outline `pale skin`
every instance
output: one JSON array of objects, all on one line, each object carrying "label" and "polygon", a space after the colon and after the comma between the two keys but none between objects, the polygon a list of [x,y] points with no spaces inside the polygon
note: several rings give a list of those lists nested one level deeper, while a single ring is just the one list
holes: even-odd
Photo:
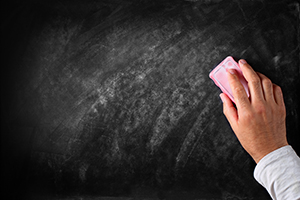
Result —
[{"label": "pale skin", "polygon": [[286,111],[281,88],[264,75],[254,71],[250,65],[243,59],[238,61],[245,78],[248,82],[250,97],[248,98],[246,93],[236,74],[235,70],[227,70],[227,76],[236,104],[236,109],[227,94],[221,93],[220,96],[223,102],[223,111],[233,130],[244,149],[248,152],[257,164],[265,155],[288,144],[286,137],[286,123],[285,125]]}]

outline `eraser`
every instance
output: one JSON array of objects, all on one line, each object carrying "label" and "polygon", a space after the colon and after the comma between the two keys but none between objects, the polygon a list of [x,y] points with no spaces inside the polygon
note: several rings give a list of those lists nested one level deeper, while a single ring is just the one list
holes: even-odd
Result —
[{"label": "eraser", "polygon": [[227,78],[226,70],[229,69],[235,69],[237,73],[237,75],[247,94],[248,98],[250,94],[249,95],[248,83],[244,77],[242,72],[239,66],[231,56],[228,56],[218,65],[210,72],[209,76],[214,82],[222,91],[224,93],[235,103],[234,99],[233,94],[228,81]]}]

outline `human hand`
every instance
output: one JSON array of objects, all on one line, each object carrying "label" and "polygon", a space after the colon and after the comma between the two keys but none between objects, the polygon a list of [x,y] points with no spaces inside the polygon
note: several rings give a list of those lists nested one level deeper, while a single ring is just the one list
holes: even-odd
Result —
[{"label": "human hand", "polygon": [[286,137],[286,126],[285,124],[286,112],[282,92],[280,87],[271,82],[267,77],[260,73],[254,71],[246,61],[242,59],[238,62],[245,78],[248,82],[250,97],[248,98],[246,93],[236,74],[237,72],[231,69],[227,71],[227,76],[236,104],[236,109],[232,102],[226,94],[222,93],[220,95],[223,102],[223,112],[225,115],[242,146],[250,155],[254,160],[257,163],[267,154],[281,147],[288,145]]}]

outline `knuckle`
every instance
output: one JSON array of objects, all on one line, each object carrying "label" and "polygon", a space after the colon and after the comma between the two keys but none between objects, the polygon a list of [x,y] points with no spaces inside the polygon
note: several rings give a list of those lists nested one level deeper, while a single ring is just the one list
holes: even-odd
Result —
[{"label": "knuckle", "polygon": [[255,109],[258,114],[265,114],[266,112],[266,107],[263,105],[258,105],[258,107],[257,105]]},{"label": "knuckle", "polygon": [[251,81],[250,82],[252,85],[257,86],[261,84],[260,81],[261,80],[257,77],[253,77]]},{"label": "knuckle", "polygon": [[277,85],[274,84],[274,89],[279,92],[281,92],[281,87]]},{"label": "knuckle", "polygon": [[253,120],[254,114],[254,113],[249,111],[245,111],[243,114],[243,118],[248,121],[251,120]]},{"label": "knuckle", "polygon": [[276,89],[281,88],[279,86],[274,83],[273,84],[274,89]]},{"label": "knuckle", "polygon": [[254,81],[256,82],[252,82],[252,85],[254,90],[259,90],[257,89],[261,88],[261,84],[260,81]]},{"label": "knuckle", "polygon": [[243,94],[244,90],[244,88],[239,86],[235,86],[237,87],[234,87],[235,92],[239,95]]},{"label": "knuckle", "polygon": [[249,69],[253,69],[252,68],[247,62],[246,64],[242,65]]},{"label": "knuckle", "polygon": [[[273,89],[275,94],[276,94],[280,97],[283,98],[282,95],[282,90],[280,86],[274,84],[274,85]],[[283,100],[282,99],[282,101],[283,101]]]},{"label": "knuckle", "polygon": [[272,85],[272,83],[270,79],[266,78],[262,80],[262,83],[268,87],[271,87]]},{"label": "knuckle", "polygon": [[247,100],[246,98],[240,98],[239,101],[238,101],[241,108],[247,108],[247,102],[246,104]]}]

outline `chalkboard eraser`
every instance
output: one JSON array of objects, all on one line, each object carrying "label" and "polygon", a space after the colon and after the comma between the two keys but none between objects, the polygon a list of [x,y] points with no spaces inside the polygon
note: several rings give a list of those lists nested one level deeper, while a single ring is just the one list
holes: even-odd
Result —
[{"label": "chalkboard eraser", "polygon": [[238,77],[246,92],[248,97],[249,97],[249,93],[248,84],[244,77],[242,72],[237,62],[230,56],[228,56],[210,72],[209,76],[214,82],[222,91],[224,93],[235,103],[231,88],[227,79],[226,69],[235,69],[237,72]]}]

